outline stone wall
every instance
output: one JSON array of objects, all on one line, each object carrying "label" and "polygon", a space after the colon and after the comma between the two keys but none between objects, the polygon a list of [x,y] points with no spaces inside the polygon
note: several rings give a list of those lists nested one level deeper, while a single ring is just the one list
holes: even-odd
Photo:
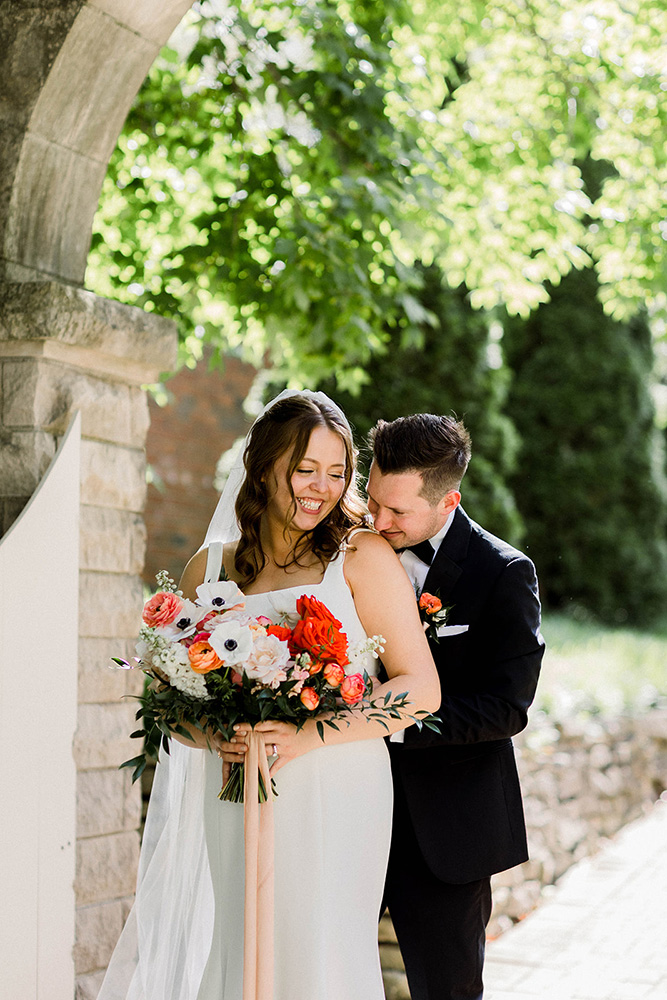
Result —
[{"label": "stone wall", "polygon": [[0,488],[4,531],[8,528],[36,488],[74,411],[81,412],[80,553],[78,726],[74,749],[77,772],[77,924],[75,954],[78,998],[95,998],[100,978],[122,926],[134,889],[139,846],[140,790],[131,786],[129,773],[117,770],[119,762],[133,755],[134,703],[124,698],[138,681],[132,673],[111,669],[109,657],[130,655],[137,629],[137,609],[141,608],[145,531],[142,513],[146,494],[144,445],[149,421],[147,398],[141,387],[175,364],[176,334],[173,323],[55,282],[0,285],[0,383],[1,387]]},{"label": "stone wall", "polygon": [[[523,791],[531,859],[521,866],[493,877],[494,908],[488,930],[489,937],[496,937],[535,908],[557,880],[574,863],[595,853],[606,840],[638,816],[667,789],[667,709],[656,709],[643,715],[609,718],[581,715],[557,722],[537,712],[527,731],[515,740]],[[380,929],[381,953],[388,1000],[410,1000],[399,948],[389,918],[384,917]]]}]

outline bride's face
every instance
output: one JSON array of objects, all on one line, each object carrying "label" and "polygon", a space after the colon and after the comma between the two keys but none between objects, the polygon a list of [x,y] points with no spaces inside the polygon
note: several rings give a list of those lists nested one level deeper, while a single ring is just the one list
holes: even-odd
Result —
[{"label": "bride's face", "polygon": [[315,428],[311,434],[304,454],[290,480],[291,493],[287,479],[291,456],[291,449],[279,457],[273,468],[272,487],[266,514],[283,526],[292,513],[294,505],[292,493],[296,502],[296,509],[291,519],[290,527],[302,531],[312,530],[317,524],[326,518],[340,500],[345,488],[346,455],[344,443],[340,436],[328,428],[321,426]]}]

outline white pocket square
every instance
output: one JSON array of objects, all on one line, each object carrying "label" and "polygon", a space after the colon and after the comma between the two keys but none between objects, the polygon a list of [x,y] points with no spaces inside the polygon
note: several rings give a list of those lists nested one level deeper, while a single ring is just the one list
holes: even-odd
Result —
[{"label": "white pocket square", "polygon": [[439,627],[437,630],[438,637],[461,634],[465,632],[469,629],[469,625],[445,625]]}]

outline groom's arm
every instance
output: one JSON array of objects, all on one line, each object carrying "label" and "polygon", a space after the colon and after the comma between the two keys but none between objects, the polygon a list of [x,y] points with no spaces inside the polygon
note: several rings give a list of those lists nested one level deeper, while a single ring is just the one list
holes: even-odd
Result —
[{"label": "groom's arm", "polygon": [[522,555],[505,564],[485,604],[474,628],[482,630],[482,640],[474,642],[470,638],[471,656],[448,669],[446,638],[442,638],[438,654],[443,703],[437,713],[440,718],[440,734],[413,726],[405,731],[404,747],[414,749],[438,746],[472,744],[510,738],[526,727],[528,709],[534,698],[545,646],[540,633],[540,605],[535,570],[531,561]]}]

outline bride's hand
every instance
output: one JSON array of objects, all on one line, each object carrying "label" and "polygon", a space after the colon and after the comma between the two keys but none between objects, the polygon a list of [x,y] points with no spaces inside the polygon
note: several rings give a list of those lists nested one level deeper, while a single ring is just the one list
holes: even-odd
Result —
[{"label": "bride's hand", "polygon": [[[281,768],[292,760],[308,752],[321,742],[317,736],[317,743],[313,743],[313,735],[304,729],[297,731],[296,726],[286,723],[269,720],[255,725],[254,729],[263,739],[267,756],[274,759],[270,767],[271,774],[275,774]],[[231,743],[226,745],[232,753],[240,749],[243,755],[247,750],[247,737],[254,728],[249,723],[240,723],[235,728],[235,735]],[[227,751],[222,758],[227,760]]]}]

